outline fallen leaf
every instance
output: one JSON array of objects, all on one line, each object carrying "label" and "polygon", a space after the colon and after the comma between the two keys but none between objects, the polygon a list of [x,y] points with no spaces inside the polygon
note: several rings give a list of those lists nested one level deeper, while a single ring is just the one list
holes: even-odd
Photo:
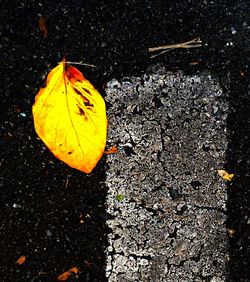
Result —
[{"label": "fallen leaf", "polygon": [[237,230],[233,229],[228,228],[227,230],[228,234],[230,237],[234,237],[236,232],[236,231]]},{"label": "fallen leaf", "polygon": [[201,62],[197,61],[193,61],[195,62],[191,62],[190,65],[195,66],[193,65],[197,65]]},{"label": "fallen leaf", "polygon": [[90,173],[95,167],[97,163],[103,155],[106,143],[107,127],[107,121],[105,103],[102,97],[87,79],[85,79],[82,73],[74,67],[69,65],[64,58],[59,65],[50,71],[47,78],[46,86],[39,91],[35,98],[35,102],[32,109],[35,129],[38,135],[50,150],[56,157],[70,166],[86,173]]},{"label": "fallen leaf", "polygon": [[48,36],[48,31],[47,29],[45,17],[41,16],[39,19],[39,28],[45,38],[49,37]]},{"label": "fallen leaf", "polygon": [[57,278],[58,281],[65,281],[69,278],[72,273],[73,273],[77,274],[79,271],[80,270],[76,267],[74,267],[65,272],[59,275]]},{"label": "fallen leaf", "polygon": [[109,154],[113,154],[118,152],[118,148],[114,146],[109,149],[104,151],[104,154],[107,154],[105,155]]},{"label": "fallen leaf", "polygon": [[116,195],[116,198],[118,202],[120,202],[124,199],[124,195],[120,194]]},{"label": "fallen leaf", "polygon": [[227,181],[231,181],[234,176],[234,174],[230,174],[226,171],[223,169],[221,169],[217,171],[219,176],[223,178],[223,179]]},{"label": "fallen leaf", "polygon": [[21,256],[20,256],[16,262],[16,264],[21,265],[26,261],[26,257],[23,255]]}]

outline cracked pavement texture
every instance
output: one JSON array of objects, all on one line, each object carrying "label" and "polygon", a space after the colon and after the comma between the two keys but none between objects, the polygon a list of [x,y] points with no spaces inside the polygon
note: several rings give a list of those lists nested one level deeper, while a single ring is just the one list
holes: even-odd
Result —
[{"label": "cracked pavement texture", "polygon": [[164,68],[157,66],[150,75],[145,74],[140,77],[128,77],[119,82],[115,79],[109,82],[106,89],[109,119],[109,141],[111,145],[116,145],[120,151],[116,154],[108,155],[107,160],[109,166],[106,182],[108,186],[107,208],[112,217],[107,224],[113,230],[109,235],[109,245],[106,251],[107,259],[106,274],[109,282],[120,281],[211,281],[216,282],[225,281],[227,253],[226,217],[225,213],[227,196],[226,183],[218,176],[217,170],[224,167],[227,144],[226,119],[228,110],[227,97],[220,87],[218,80],[207,72],[191,75],[185,75],[181,72],[166,72]]}]

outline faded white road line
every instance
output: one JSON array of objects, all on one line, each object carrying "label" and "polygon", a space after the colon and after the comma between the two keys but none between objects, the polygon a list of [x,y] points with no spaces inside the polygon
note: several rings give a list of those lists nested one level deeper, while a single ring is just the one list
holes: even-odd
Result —
[{"label": "faded white road line", "polygon": [[107,222],[112,231],[109,236],[109,246],[106,251],[107,257],[106,274],[109,282],[122,281],[210,281],[214,282],[225,281],[225,276],[227,257],[227,239],[225,223],[226,197],[226,184],[217,174],[217,170],[224,167],[227,144],[226,127],[226,118],[228,109],[227,98],[220,88],[218,81],[206,72],[195,75],[187,76],[180,72],[167,74],[162,68],[152,74],[139,77],[124,78],[121,82],[113,80],[106,86],[107,100],[109,104],[109,140],[111,145],[117,145],[119,153],[108,156],[107,184],[109,188],[107,203],[108,212],[115,217]]}]

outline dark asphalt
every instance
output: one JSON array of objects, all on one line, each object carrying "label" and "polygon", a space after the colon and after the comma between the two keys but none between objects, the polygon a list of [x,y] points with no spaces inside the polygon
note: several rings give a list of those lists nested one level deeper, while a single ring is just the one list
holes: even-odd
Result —
[{"label": "dark asphalt", "polygon": [[[105,184],[105,172],[108,168],[104,158],[92,174],[87,176],[68,167],[54,158],[37,137],[34,131],[31,110],[35,95],[44,82],[44,76],[66,55],[70,61],[84,61],[96,65],[97,68],[80,67],[86,76],[104,95],[104,85],[111,79],[144,73],[147,68],[158,62],[164,64],[167,70],[182,70],[185,74],[195,73],[205,69],[215,73],[220,78],[221,86],[229,96],[230,112],[227,123],[230,141],[227,153],[227,169],[236,173],[234,181],[228,185],[228,204],[227,227],[236,231],[230,239],[230,259],[228,263],[228,281],[249,281],[249,259],[250,255],[249,238],[249,179],[250,93],[249,74],[250,52],[250,5],[248,0],[194,1],[88,1],[10,1],[2,0],[0,6],[1,25],[0,30],[1,104],[1,136],[0,245],[1,262],[0,277],[2,281],[55,281],[57,275],[77,265],[81,271],[79,281],[105,281],[105,259],[104,250],[107,245],[107,235],[109,231],[105,223],[109,216],[105,210],[106,189]],[[188,50],[174,50],[151,60],[146,48],[155,46],[186,41],[199,36],[203,40],[203,48]],[[38,26],[40,16],[45,16],[49,37],[44,38]],[[27,262],[19,267],[14,263],[21,254],[27,256]],[[189,64],[195,61],[200,61],[196,66]],[[82,218],[84,223],[79,223]]]}]

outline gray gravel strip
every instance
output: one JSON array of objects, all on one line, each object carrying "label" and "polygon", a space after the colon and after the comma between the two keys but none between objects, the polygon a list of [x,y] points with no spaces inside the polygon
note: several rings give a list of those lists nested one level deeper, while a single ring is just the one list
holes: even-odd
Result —
[{"label": "gray gravel strip", "polygon": [[225,217],[227,195],[226,184],[217,174],[217,170],[224,167],[227,144],[226,119],[228,110],[227,97],[222,91],[216,78],[205,72],[188,76],[180,72],[170,73],[159,67],[153,74],[136,77],[125,78],[120,82],[113,80],[108,83],[106,91],[109,105],[109,140],[112,145],[118,145],[119,153],[107,156],[109,167],[106,180],[109,190],[107,198],[107,210],[114,217],[107,222],[112,231],[109,236],[109,246],[106,251],[107,257],[106,275],[109,281],[210,281],[214,282],[225,281],[227,253],[226,215]]}]

